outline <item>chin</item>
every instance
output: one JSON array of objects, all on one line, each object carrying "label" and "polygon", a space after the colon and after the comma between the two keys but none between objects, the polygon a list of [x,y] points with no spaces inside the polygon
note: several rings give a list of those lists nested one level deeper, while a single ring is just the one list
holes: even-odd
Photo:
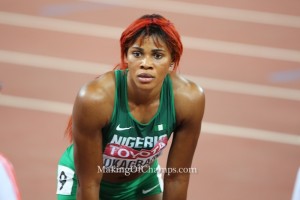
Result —
[{"label": "chin", "polygon": [[137,83],[136,86],[138,89],[143,90],[150,90],[154,89],[154,84],[148,83]]}]

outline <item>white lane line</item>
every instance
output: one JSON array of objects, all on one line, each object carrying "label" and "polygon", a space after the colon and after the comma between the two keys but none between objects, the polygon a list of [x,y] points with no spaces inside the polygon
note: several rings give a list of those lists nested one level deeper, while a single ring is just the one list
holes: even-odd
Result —
[{"label": "white lane line", "polygon": [[[292,134],[275,132],[273,131],[269,131],[257,129],[249,128],[220,124],[208,122],[203,122],[202,127],[202,132],[212,134],[242,138],[259,140],[264,141],[280,143],[292,145],[300,145],[300,136]],[[6,95],[0,93],[0,106],[4,106],[16,108],[26,109],[53,113],[60,114],[70,115],[72,111],[72,104],[65,103],[52,101],[47,101],[45,100],[14,96]]]},{"label": "white lane line", "polygon": [[219,135],[229,136],[242,138],[253,139],[272,142],[282,143],[287,144],[300,145],[300,135],[297,135],[285,133],[263,130],[251,128],[241,127],[228,125],[213,123],[208,122],[204,122],[202,126],[202,131],[204,132],[211,133]]},{"label": "white lane line", "polygon": [[[23,65],[31,67],[41,68],[53,70],[59,70],[78,73],[85,73],[89,74],[98,75],[110,70],[114,67],[107,64],[96,63],[90,62],[73,60],[33,54],[11,51],[0,50],[0,62],[15,64],[19,65]],[[211,90],[241,94],[282,99],[300,101],[300,90],[294,89],[285,88],[262,85],[249,83],[245,83],[234,81],[216,79],[204,77],[193,76],[187,75],[183,75],[187,78],[202,86],[207,90]]]},{"label": "white lane line", "polygon": [[74,34],[78,34],[88,36],[100,37],[114,39],[119,39],[123,30],[122,28],[102,25],[89,23],[79,22],[67,20],[51,18],[37,16],[22,14],[17,13],[5,12],[0,11],[0,24],[3,24],[28,28],[41,29],[45,30],[61,32]]},{"label": "white lane line", "polygon": [[4,95],[0,93],[0,105],[9,107],[25,109],[54,113],[63,114],[71,114],[73,105],[71,104],[59,102],[45,100],[22,97],[19,97],[7,95]]},{"label": "white lane line", "polygon": [[216,79],[203,77],[199,77],[187,75],[183,75],[188,79],[191,80],[196,83],[200,85],[206,89],[220,91],[224,92],[228,92],[240,94],[251,95],[263,97],[267,97],[274,98],[290,100],[300,101],[300,90],[278,87],[264,85],[249,83],[225,80]]},{"label": "white lane line", "polygon": [[[122,28],[80,22],[42,17],[20,14],[5,12],[0,12],[0,24],[12,25],[22,27],[40,29],[82,35],[87,36],[100,37],[118,40],[123,30]],[[216,40],[201,38],[182,36],[182,40],[184,47],[189,49],[213,52],[223,53],[237,55],[279,60],[296,62],[300,62],[300,51],[288,49],[278,48],[240,43]]]},{"label": "white lane line", "polygon": [[0,50],[0,62],[9,63],[19,65],[24,65],[32,67],[48,69],[80,73],[85,73],[97,75],[110,70],[114,67],[104,64],[97,63],[85,61],[74,60],[70,59],[54,57],[41,55],[32,54],[19,52]]},{"label": "white lane line", "polygon": [[183,36],[182,39],[183,44],[188,48],[197,50],[201,50],[205,51],[222,53],[231,54],[235,55],[262,58],[277,60],[297,62],[300,62],[300,51],[288,49],[270,47],[257,45],[246,44],[234,42],[230,42],[217,40],[197,38],[193,37],[187,37]]},{"label": "white lane line", "polygon": [[83,1],[113,5],[133,8],[150,10],[167,12],[185,14],[185,15],[200,16],[222,19],[232,20],[246,22],[252,22],[262,24],[266,24],[282,26],[297,28],[300,28],[300,17],[291,15],[279,14],[268,12],[256,11],[241,9],[225,7],[208,5],[197,3],[197,4],[185,2],[173,1],[171,2],[154,0],[150,1],[146,0],[108,0],[83,0]]}]

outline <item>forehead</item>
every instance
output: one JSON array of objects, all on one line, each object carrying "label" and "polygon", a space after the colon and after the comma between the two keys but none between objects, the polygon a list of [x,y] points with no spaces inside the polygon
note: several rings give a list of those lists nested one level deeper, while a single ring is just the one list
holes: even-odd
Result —
[{"label": "forehead", "polygon": [[130,46],[135,47],[148,47],[146,46],[156,47],[156,48],[168,50],[166,43],[158,36],[157,36],[151,35],[153,36],[141,36]]}]

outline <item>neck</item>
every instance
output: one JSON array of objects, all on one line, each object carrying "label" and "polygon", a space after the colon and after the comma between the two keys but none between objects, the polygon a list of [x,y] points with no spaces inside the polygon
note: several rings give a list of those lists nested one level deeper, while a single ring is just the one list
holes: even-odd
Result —
[{"label": "neck", "polygon": [[136,86],[130,83],[130,81],[128,81],[127,87],[128,97],[128,101],[133,103],[136,105],[149,105],[156,102],[160,100],[160,95],[162,87],[162,83],[161,85],[159,85],[153,89],[149,90],[145,90],[137,88]]}]

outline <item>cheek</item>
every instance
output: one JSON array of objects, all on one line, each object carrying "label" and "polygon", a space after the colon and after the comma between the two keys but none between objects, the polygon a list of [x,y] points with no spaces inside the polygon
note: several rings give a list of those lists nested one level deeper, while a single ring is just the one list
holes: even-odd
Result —
[{"label": "cheek", "polygon": [[129,55],[127,58],[127,63],[130,64],[128,63],[133,64],[135,65],[139,63],[139,59],[133,56],[134,55]]},{"label": "cheek", "polygon": [[160,61],[156,64],[158,65],[160,70],[163,71],[169,71],[169,70],[171,66],[171,61],[170,63],[169,59],[167,59],[163,61]]},{"label": "cheek", "polygon": [[132,61],[132,56],[131,55],[127,55],[126,60],[128,63]]},{"label": "cheek", "polygon": [[167,75],[170,71],[170,65],[166,64],[165,65],[161,65],[161,66],[157,68],[157,73],[161,75]]}]

